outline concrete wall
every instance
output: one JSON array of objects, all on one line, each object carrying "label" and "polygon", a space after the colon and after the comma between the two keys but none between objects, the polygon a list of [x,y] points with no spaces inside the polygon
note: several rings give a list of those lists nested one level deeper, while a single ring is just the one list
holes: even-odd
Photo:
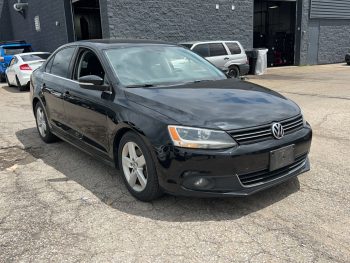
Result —
[{"label": "concrete wall", "polygon": [[[253,0],[220,0],[216,1],[206,0],[143,0],[121,0],[115,1],[111,0],[107,0],[107,13],[109,24],[109,35],[113,38],[132,38],[157,39],[174,42],[194,40],[205,40],[226,39],[239,40],[245,48],[251,48],[253,44]],[[216,3],[220,4],[219,10],[216,10]],[[232,4],[237,8],[232,12]]]},{"label": "concrete wall", "polygon": [[0,41],[9,40],[13,39],[12,30],[12,25],[9,13],[8,12],[8,1],[6,0],[0,0]]},{"label": "concrete wall", "polygon": [[[13,39],[23,39],[32,44],[34,49],[39,51],[54,51],[59,46],[68,42],[67,30],[65,16],[64,1],[28,1],[29,3],[28,7],[23,15],[15,11],[12,7],[16,0],[4,0],[9,2],[9,13],[11,18],[13,30]],[[40,19],[41,31],[39,32],[35,31],[34,17],[38,15]],[[60,24],[56,27],[56,20]]]},{"label": "concrete wall", "polygon": [[312,64],[308,59],[308,54],[313,47],[310,47],[310,29],[311,23],[318,24],[319,28],[318,45],[318,54],[317,58],[318,64],[339,63],[344,61],[345,54],[350,51],[350,20],[322,19],[313,19],[311,20],[309,15],[310,9],[310,0],[299,0],[303,2],[302,25],[302,31],[306,32],[302,34],[301,45],[300,64],[303,65]]}]

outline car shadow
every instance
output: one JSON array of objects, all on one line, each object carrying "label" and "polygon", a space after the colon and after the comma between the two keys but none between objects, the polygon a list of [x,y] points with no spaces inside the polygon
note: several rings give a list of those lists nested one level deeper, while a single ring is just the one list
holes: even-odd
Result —
[{"label": "car shadow", "polygon": [[74,181],[92,193],[100,200],[109,206],[125,213],[155,220],[174,222],[184,222],[234,220],[263,209],[280,201],[301,189],[297,177],[277,186],[251,196],[242,198],[220,198],[208,199],[181,197],[177,197],[166,195],[150,203],[146,203],[135,200],[128,192],[124,185],[120,175],[114,168],[110,167],[79,150],[67,143],[62,141],[51,144],[46,144],[42,142],[37,133],[36,128],[30,128],[16,132],[16,136],[24,146],[25,153],[31,157],[24,159],[33,162],[40,158],[45,164],[60,172],[62,176],[55,178],[51,178],[47,180],[50,184],[63,183],[71,180]]},{"label": "car shadow", "polygon": [[2,86],[3,89],[8,92],[13,93],[18,93],[29,92],[29,90],[21,91],[20,92],[17,86],[10,87],[6,84],[5,86]]}]

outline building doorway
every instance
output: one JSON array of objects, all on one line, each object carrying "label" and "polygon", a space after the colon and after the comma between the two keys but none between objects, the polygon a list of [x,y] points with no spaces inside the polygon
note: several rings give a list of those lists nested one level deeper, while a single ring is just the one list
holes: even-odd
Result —
[{"label": "building doorway", "polygon": [[74,25],[75,40],[98,39],[102,38],[102,34],[101,21],[100,11],[99,0],[72,0],[72,9]]},{"label": "building doorway", "polygon": [[297,4],[296,0],[254,0],[254,48],[269,48],[268,57],[268,67],[282,66],[295,65],[296,59],[296,38]]}]

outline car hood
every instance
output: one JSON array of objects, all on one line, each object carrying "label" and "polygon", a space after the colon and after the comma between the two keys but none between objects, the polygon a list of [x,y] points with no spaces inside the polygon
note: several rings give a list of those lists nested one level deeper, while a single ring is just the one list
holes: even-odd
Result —
[{"label": "car hood", "polygon": [[126,96],[130,100],[159,112],[182,125],[210,128],[219,128],[225,130],[231,130],[252,127],[286,119],[300,114],[300,109],[295,103],[287,99],[278,93],[263,87],[248,82],[231,79],[216,81],[209,81],[162,88],[130,88],[126,90]]}]

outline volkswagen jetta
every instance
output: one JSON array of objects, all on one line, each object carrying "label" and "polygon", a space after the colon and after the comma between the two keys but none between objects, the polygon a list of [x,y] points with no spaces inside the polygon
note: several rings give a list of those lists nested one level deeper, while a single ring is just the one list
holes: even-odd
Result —
[{"label": "volkswagen jetta", "polygon": [[294,102],[271,90],[251,83],[229,78],[211,63],[185,48],[168,43],[153,41],[111,40],[95,40],[71,43],[58,48],[43,65],[32,74],[31,85],[31,100],[39,134],[43,141],[50,143],[60,138],[119,169],[130,193],[140,200],[149,201],[158,197],[164,192],[172,194],[203,197],[218,196],[245,196],[270,187],[310,170],[308,155],[311,146],[312,132],[310,125],[305,121],[300,109]]}]

